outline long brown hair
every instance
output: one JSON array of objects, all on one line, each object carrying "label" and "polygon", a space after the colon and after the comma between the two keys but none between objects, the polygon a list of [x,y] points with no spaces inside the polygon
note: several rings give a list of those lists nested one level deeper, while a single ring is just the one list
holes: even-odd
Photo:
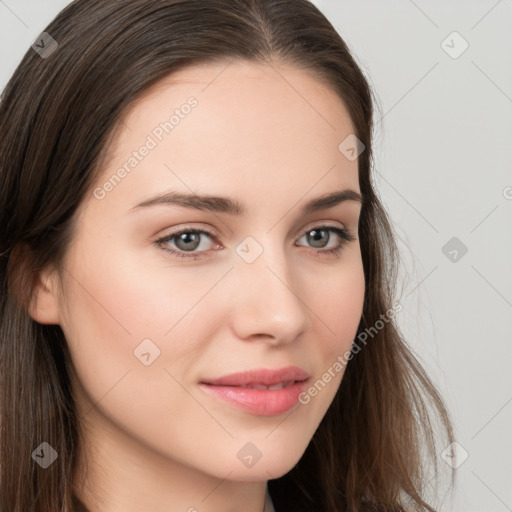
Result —
[{"label": "long brown hair", "polygon": [[[51,264],[58,268],[73,235],[75,214],[102,168],[105,152],[125,109],[152,84],[186,65],[216,60],[244,60],[257,63],[284,62],[312,72],[336,92],[347,108],[358,138],[366,147],[358,158],[360,188],[364,199],[360,217],[359,232],[366,287],[363,313],[357,335],[374,330],[371,341],[354,353],[346,369],[341,386],[301,460],[288,474],[268,482],[277,512],[328,512],[374,510],[384,511],[433,510],[425,498],[427,460],[437,464],[436,432],[432,420],[436,416],[447,444],[453,441],[452,425],[440,395],[399,332],[395,319],[382,320],[382,314],[392,308],[399,256],[392,227],[372,183],[372,145],[374,100],[371,88],[340,35],[320,11],[308,0],[75,0],[44,29],[57,43],[55,50],[44,56],[30,47],[3,92],[0,105],[0,356],[0,508],[6,512],[48,512],[85,510],[72,486],[81,445],[81,432],[70,388],[71,360],[61,326],[37,324],[27,313],[36,273]],[[45,441],[58,453],[58,458],[46,470],[36,463],[31,453]]]}]

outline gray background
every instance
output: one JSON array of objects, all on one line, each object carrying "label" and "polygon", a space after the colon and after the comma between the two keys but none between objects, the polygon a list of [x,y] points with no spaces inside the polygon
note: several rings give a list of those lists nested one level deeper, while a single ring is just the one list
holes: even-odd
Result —
[{"label": "gray background", "polygon": [[[319,0],[314,3],[325,13],[355,54],[378,96],[375,183],[395,225],[403,258],[400,301],[404,308],[397,316],[402,331],[445,398],[455,423],[459,459],[458,480],[454,495],[446,497],[440,510],[463,512],[512,512],[512,364],[512,222],[512,0],[435,1],[417,0],[377,1]],[[24,53],[68,0],[0,0],[0,88],[4,86]],[[459,55],[465,40],[470,47]]]}]

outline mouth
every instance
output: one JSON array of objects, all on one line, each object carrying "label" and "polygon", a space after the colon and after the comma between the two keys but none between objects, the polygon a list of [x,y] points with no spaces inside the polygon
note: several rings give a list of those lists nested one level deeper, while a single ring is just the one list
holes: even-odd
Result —
[{"label": "mouth", "polygon": [[303,392],[309,379],[309,374],[298,367],[289,367],[278,370],[263,369],[229,375],[216,379],[199,382],[200,388],[207,394],[230,406],[261,416],[272,416],[282,414],[297,405],[299,394]]},{"label": "mouth", "polygon": [[295,382],[303,381],[309,378],[309,373],[305,370],[296,366],[289,366],[278,369],[264,369],[266,368],[248,370],[248,371],[230,374],[216,379],[204,380],[200,383],[219,386],[243,387],[258,389],[278,389],[291,385]]},{"label": "mouth", "polygon": [[230,386],[233,387],[242,387],[246,389],[262,389],[271,390],[282,389],[288,387],[292,385],[296,382],[298,382],[299,381],[290,380],[288,381],[266,386],[266,385],[262,384],[249,384],[242,386]]}]

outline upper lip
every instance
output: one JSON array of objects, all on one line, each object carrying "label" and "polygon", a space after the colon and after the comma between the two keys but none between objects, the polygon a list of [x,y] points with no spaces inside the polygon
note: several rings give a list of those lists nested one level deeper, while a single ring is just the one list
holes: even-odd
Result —
[{"label": "upper lip", "polygon": [[291,381],[299,381],[306,380],[309,376],[308,372],[303,369],[296,366],[288,366],[278,369],[268,369],[264,368],[251,370],[227,375],[214,379],[203,380],[202,383],[220,386],[236,386],[259,385],[269,386]]}]

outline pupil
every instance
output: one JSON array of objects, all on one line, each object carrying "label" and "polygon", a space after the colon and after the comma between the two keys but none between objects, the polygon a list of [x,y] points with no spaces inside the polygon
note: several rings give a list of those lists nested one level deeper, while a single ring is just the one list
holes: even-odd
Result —
[{"label": "pupil", "polygon": [[182,233],[178,238],[178,242],[183,242],[186,244],[190,244],[191,241],[193,246],[195,241],[196,245],[192,247],[189,245],[185,245],[184,249],[193,249],[197,247],[197,240],[194,240],[194,237],[198,237],[196,233]]},{"label": "pupil", "polygon": [[319,239],[318,236],[321,233],[327,233],[327,231],[325,230],[312,230],[310,233],[316,234],[310,238],[313,238],[313,242],[316,243],[319,241],[322,241],[322,238],[324,239],[328,238],[328,234],[326,237],[325,235],[322,237],[321,235]]}]

